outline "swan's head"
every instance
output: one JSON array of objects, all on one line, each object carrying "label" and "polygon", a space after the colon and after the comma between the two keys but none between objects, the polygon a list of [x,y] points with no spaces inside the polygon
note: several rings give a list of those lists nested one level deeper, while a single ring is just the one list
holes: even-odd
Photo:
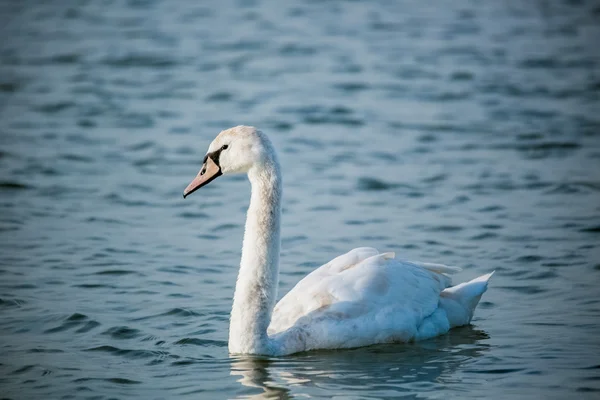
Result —
[{"label": "swan's head", "polygon": [[220,132],[210,145],[204,158],[202,166],[197,176],[187,187],[183,193],[184,198],[188,195],[211,182],[218,177],[225,174],[242,173],[246,173],[255,166],[264,164],[274,160],[274,153],[271,144],[265,135],[254,127],[246,126],[237,126]]}]

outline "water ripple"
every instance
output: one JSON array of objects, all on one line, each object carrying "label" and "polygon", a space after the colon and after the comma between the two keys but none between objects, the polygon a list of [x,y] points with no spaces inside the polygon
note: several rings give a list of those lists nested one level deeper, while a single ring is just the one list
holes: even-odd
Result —
[{"label": "water ripple", "polygon": [[[600,388],[597,357],[599,304],[597,295],[600,171],[599,60],[592,38],[600,36],[600,9],[594,1],[538,2],[452,2],[436,9],[424,2],[350,1],[192,3],[161,0],[135,0],[123,2],[71,2],[65,7],[43,2],[0,2],[3,39],[0,43],[0,327],[0,384],[5,398],[240,398],[371,397],[528,398],[594,396]],[[310,271],[353,247],[370,246],[397,252],[398,257],[463,266],[463,271],[451,277],[455,283],[497,270],[470,326],[429,341],[342,351],[322,351],[281,358],[229,356],[227,349],[229,314],[237,275],[249,189],[245,176],[223,177],[185,201],[180,197],[217,131],[239,124],[256,125],[270,136],[279,153],[284,182],[280,297]]]}]

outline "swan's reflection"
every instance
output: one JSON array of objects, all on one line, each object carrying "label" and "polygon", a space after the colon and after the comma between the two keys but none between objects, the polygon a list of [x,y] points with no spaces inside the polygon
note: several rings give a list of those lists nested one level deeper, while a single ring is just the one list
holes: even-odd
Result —
[{"label": "swan's reflection", "polygon": [[271,380],[270,371],[270,366],[277,361],[273,359],[248,356],[246,357],[240,357],[232,359],[231,370],[231,375],[238,375],[242,377],[238,380],[243,386],[250,388],[258,388],[258,391],[250,391],[257,394],[246,393],[242,394],[237,398],[264,399],[287,399],[291,397],[288,394],[290,390],[284,387],[286,385],[279,385]]},{"label": "swan's reflection", "polygon": [[244,386],[240,392],[238,398],[268,399],[286,399],[298,396],[302,397],[318,395],[320,390],[328,390],[329,395],[365,392],[374,397],[387,397],[417,391],[428,391],[457,380],[452,374],[463,364],[467,364],[487,350],[488,345],[481,341],[489,336],[483,331],[468,326],[454,330],[449,334],[426,341],[408,344],[381,345],[349,350],[312,352],[281,358],[239,357],[231,360],[231,375],[242,376],[238,381]]}]

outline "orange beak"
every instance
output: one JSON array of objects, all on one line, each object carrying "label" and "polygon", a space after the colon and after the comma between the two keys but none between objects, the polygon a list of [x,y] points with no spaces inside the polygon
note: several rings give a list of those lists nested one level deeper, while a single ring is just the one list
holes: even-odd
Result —
[{"label": "orange beak", "polygon": [[195,191],[206,185],[218,177],[223,174],[222,173],[220,168],[210,157],[206,157],[206,162],[202,166],[201,170],[198,174],[186,188],[183,193],[184,198]]}]

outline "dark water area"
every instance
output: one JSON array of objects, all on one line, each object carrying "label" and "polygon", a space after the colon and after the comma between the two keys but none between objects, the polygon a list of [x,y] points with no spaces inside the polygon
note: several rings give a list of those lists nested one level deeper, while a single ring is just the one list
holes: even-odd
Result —
[{"label": "dark water area", "polygon": [[[500,2],[336,1],[16,1],[3,0],[0,11],[0,399],[119,399],[331,398],[448,398],[591,399],[600,397],[600,5],[593,1],[504,1]],[[308,353],[282,358],[229,357],[227,349],[228,318],[238,266],[249,187],[245,177],[221,179],[184,201],[181,192],[197,172],[208,144],[220,130],[239,124],[259,126],[276,144],[283,168],[284,190],[280,297],[310,270],[355,247],[372,246],[408,259],[462,266],[455,283],[497,270],[471,325],[426,342]]]}]

